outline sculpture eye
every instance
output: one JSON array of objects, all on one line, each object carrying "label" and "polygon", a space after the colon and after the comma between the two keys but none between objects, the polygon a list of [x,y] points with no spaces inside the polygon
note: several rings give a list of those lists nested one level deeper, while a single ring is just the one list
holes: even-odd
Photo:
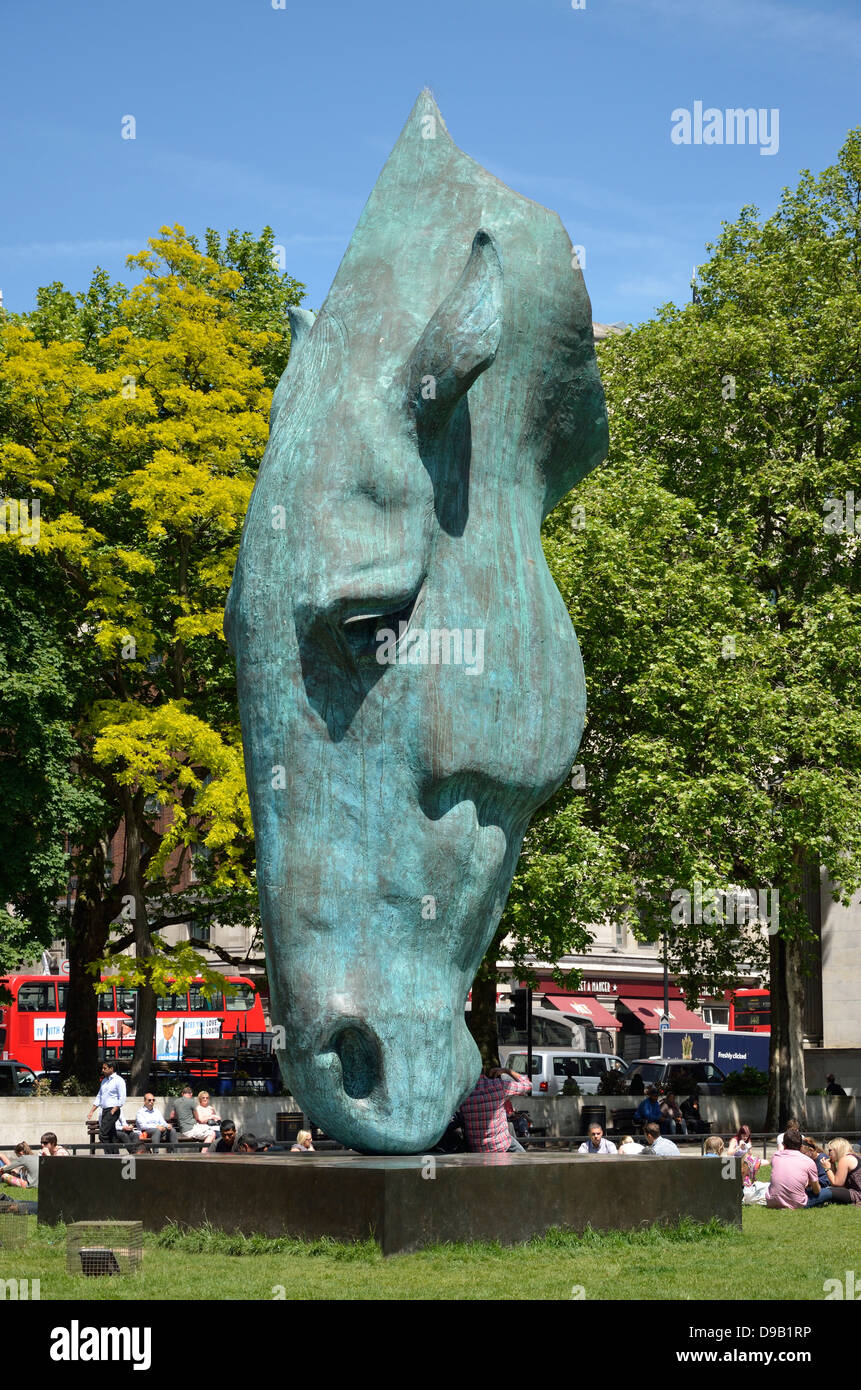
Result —
[{"label": "sculpture eye", "polygon": [[377,648],[377,634],[380,629],[390,626],[386,614],[361,614],[346,619],[343,624],[343,632],[352,653],[357,660],[374,659]]},{"label": "sculpture eye", "polygon": [[416,601],[414,597],[396,610],[381,610],[374,612],[351,615],[342,621],[342,630],[348,646],[357,662],[371,661],[375,664],[380,645],[384,639],[380,634],[392,630],[399,641],[411,621]]}]

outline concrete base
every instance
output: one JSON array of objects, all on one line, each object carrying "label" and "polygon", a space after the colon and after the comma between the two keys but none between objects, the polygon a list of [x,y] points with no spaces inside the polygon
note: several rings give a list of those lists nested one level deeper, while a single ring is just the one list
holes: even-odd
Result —
[{"label": "concrete base", "polygon": [[160,1230],[170,1219],[190,1228],[207,1222],[224,1231],[353,1241],[374,1237],[387,1255],[445,1242],[492,1241],[515,1245],[556,1226],[581,1232],[588,1224],[597,1230],[628,1229],[659,1222],[670,1225],[685,1217],[704,1222],[714,1217],[741,1226],[741,1176],[738,1165],[698,1157],[658,1158],[635,1156],[588,1157],[564,1153],[373,1157],[331,1155],[137,1157],[132,1166],[128,1158],[88,1157],[41,1160],[38,1219],[44,1223],[105,1219],[141,1220],[147,1230]]}]

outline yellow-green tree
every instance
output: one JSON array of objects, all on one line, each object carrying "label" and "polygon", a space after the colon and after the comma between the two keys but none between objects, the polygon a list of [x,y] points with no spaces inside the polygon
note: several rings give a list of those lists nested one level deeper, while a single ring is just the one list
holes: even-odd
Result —
[{"label": "yellow-green tree", "polygon": [[[4,494],[38,506],[38,541],[6,529],[0,541],[14,552],[13,568],[36,609],[50,612],[65,635],[65,663],[74,694],[70,719],[76,747],[69,778],[90,794],[77,824],[69,826],[69,868],[77,887],[68,932],[71,970],[62,1074],[89,1078],[96,1070],[96,1002],[91,966],[133,943],[136,959],[124,971],[140,987],[137,1037],[131,1084],[144,1083],[151,1056],[157,984],[169,969],[181,980],[190,958],[173,954],[157,940],[160,928],[198,913],[253,911],[253,845],[231,664],[220,628],[244,515],[265,443],[270,396],[290,349],[286,308],[302,299],[302,286],[274,268],[272,234],[208,233],[205,250],[180,227],[164,228],[129,265],[143,274],[135,288],[112,285],[99,270],[87,294],[73,296],[57,284],[42,292],[33,314],[0,320],[0,470]],[[193,863],[195,887],[177,898]]]}]

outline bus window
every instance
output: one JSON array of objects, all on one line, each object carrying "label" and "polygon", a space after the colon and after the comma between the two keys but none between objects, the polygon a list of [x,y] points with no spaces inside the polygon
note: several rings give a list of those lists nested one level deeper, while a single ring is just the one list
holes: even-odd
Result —
[{"label": "bus window", "polygon": [[97,988],[97,1007],[99,1012],[108,1012],[113,1010],[114,1006],[114,994],[113,987],[102,982]]},{"label": "bus window", "polygon": [[68,987],[68,983],[61,983],[56,986],[58,999],[58,1008],[60,1012],[66,1012],[66,1006]]},{"label": "bus window", "polygon": [[17,1000],[19,1012],[55,1012],[56,1008],[54,988],[54,984],[40,983],[30,983],[20,986]]},{"label": "bus window", "polygon": [[255,999],[255,992],[251,986],[245,983],[231,981],[236,987],[237,993],[225,997],[225,1008],[227,1012],[249,1011],[254,1005]]},{"label": "bus window", "polygon": [[136,988],[122,987],[116,987],[116,1007],[118,1011],[133,1014],[135,1009],[137,992]]},{"label": "bus window", "polygon": [[208,1000],[203,993],[201,986],[192,984],[189,992],[190,1000],[190,1008],[192,1012],[222,1012],[224,1007],[224,997],[220,990],[216,992]]},{"label": "bus window", "polygon": [[173,993],[157,997],[157,1011],[171,1013],[184,1013],[188,1011],[188,999],[186,993]]},{"label": "bus window", "polygon": [[575,1045],[571,1030],[563,1023],[539,1017],[533,1016],[533,1046],[568,1047]]}]

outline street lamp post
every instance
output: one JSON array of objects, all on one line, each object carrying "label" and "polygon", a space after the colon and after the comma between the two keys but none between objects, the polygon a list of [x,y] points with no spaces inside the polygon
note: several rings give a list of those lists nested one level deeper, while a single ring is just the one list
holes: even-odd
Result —
[{"label": "street lamp post", "polygon": [[666,930],[662,933],[663,951],[663,1007],[662,1022],[667,1028],[670,1022],[669,1013],[669,989],[668,966],[668,935]]}]

